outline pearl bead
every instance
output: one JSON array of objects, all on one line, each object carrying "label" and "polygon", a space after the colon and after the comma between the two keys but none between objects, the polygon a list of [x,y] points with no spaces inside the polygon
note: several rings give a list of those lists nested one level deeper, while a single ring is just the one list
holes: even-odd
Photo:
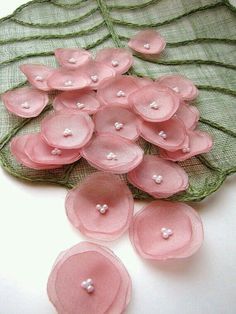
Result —
[{"label": "pearl bead", "polygon": [[156,109],[154,110],[159,109],[159,107],[157,103],[155,102],[157,101],[154,101],[149,104],[150,108],[154,109]]},{"label": "pearl bead", "polygon": [[182,150],[183,153],[189,153],[190,152],[190,148],[188,147],[184,147]]},{"label": "pearl bead", "polygon": [[87,281],[82,281],[81,286],[83,288],[87,288]]},{"label": "pearl bead", "polygon": [[29,106],[28,102],[25,102],[21,104],[21,107],[24,109],[29,109],[30,108],[30,104]]},{"label": "pearl bead", "polygon": [[126,96],[124,91],[121,90],[117,92],[117,97],[125,97]]},{"label": "pearl bead", "polygon": [[97,204],[96,207],[97,210],[99,210],[103,207],[99,204]]},{"label": "pearl bead", "polygon": [[172,90],[178,93],[179,93],[179,88],[176,86],[172,88]]},{"label": "pearl bead", "polygon": [[64,86],[66,87],[73,86],[73,82],[70,80],[68,80],[64,82]]},{"label": "pearl bead", "polygon": [[111,63],[113,67],[117,67],[119,64],[120,63],[116,60],[112,60]]},{"label": "pearl bead", "polygon": [[61,155],[62,151],[60,149],[56,148],[54,148],[51,152],[52,155]]},{"label": "pearl bead", "polygon": [[43,77],[39,75],[38,74],[35,78],[36,81],[43,81]]},{"label": "pearl bead", "polygon": [[103,207],[106,211],[108,209],[108,205],[106,204],[104,204]]},{"label": "pearl bead", "polygon": [[123,123],[117,122],[115,122],[114,125],[115,129],[118,131],[123,128]]},{"label": "pearl bead", "polygon": [[88,293],[92,293],[94,290],[94,286],[90,285],[89,285],[86,290],[87,290]]},{"label": "pearl bead", "polygon": [[74,64],[78,61],[74,58],[72,56],[69,60],[68,58],[68,62],[72,64]]},{"label": "pearl bead", "polygon": [[72,130],[68,128],[66,128],[63,133],[64,137],[72,136]]},{"label": "pearl bead", "polygon": [[76,105],[78,109],[83,109],[85,106],[85,104],[78,102]]},{"label": "pearl bead", "polygon": [[167,135],[163,130],[159,132],[158,135],[164,139],[168,138],[167,137]]},{"label": "pearl bead", "polygon": [[88,285],[93,285],[93,280],[90,278],[89,277],[86,281]]},{"label": "pearl bead", "polygon": [[145,43],[143,47],[148,50],[150,49],[150,45],[151,44],[147,43],[146,44]]},{"label": "pearl bead", "polygon": [[97,75],[93,75],[90,77],[92,81],[96,83],[98,80],[98,76]]}]

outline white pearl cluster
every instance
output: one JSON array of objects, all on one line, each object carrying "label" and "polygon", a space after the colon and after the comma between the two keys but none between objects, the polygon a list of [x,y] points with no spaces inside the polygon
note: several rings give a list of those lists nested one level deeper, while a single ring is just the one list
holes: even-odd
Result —
[{"label": "white pearl cluster", "polygon": [[96,83],[98,80],[98,76],[97,75],[93,75],[90,77],[93,82]]},{"label": "white pearl cluster", "polygon": [[43,81],[43,77],[39,75],[38,74],[35,78],[36,81]]},{"label": "white pearl cluster", "polygon": [[72,136],[72,130],[68,128],[66,128],[63,133],[64,137]]},{"label": "white pearl cluster", "polygon": [[122,129],[124,125],[122,124],[124,123],[119,122],[115,122],[114,125],[115,129],[118,131]]},{"label": "white pearl cluster", "polygon": [[61,155],[62,151],[60,149],[56,148],[54,148],[51,152],[52,155]]},{"label": "white pearl cluster", "polygon": [[72,57],[68,59],[68,62],[72,64],[74,64],[78,61],[74,58]]},{"label": "white pearl cluster", "polygon": [[179,92],[179,88],[176,86],[171,89],[178,93]]},{"label": "white pearl cluster", "polygon": [[96,208],[101,214],[105,214],[109,208],[107,204],[102,204],[104,205],[98,204],[97,203]]},{"label": "white pearl cluster", "polygon": [[106,156],[107,160],[117,160],[117,155],[112,152],[109,152]]},{"label": "white pearl cluster", "polygon": [[30,104],[29,106],[28,102],[25,102],[21,104],[21,107],[24,109],[29,109],[30,108]]},{"label": "white pearl cluster", "polygon": [[144,48],[148,50],[150,49],[150,45],[151,44],[147,43],[143,45]]},{"label": "white pearl cluster", "polygon": [[160,175],[158,175],[154,174],[152,177],[152,178],[155,182],[155,183],[159,184],[162,183],[163,179],[164,178]]},{"label": "white pearl cluster", "polygon": [[67,87],[73,86],[73,82],[70,80],[68,80],[64,82],[64,86]]},{"label": "white pearl cluster", "polygon": [[189,153],[190,152],[190,148],[188,147],[183,147],[182,150],[183,153]]},{"label": "white pearl cluster", "polygon": [[173,235],[173,231],[171,229],[163,227],[161,230],[162,237],[165,239],[167,239],[171,236]]},{"label": "white pearl cluster", "polygon": [[125,97],[126,95],[124,91],[120,90],[117,92],[117,97]]},{"label": "white pearl cluster", "polygon": [[81,287],[87,291],[87,293],[91,293],[94,292],[95,289],[93,284],[93,280],[90,278],[89,278],[85,280],[83,282],[82,280]]},{"label": "white pearl cluster", "polygon": [[167,138],[167,134],[162,130],[157,134],[164,139],[166,139]]},{"label": "white pearl cluster", "polygon": [[85,106],[85,104],[78,102],[77,101],[76,105],[78,109],[83,109]]},{"label": "white pearl cluster", "polygon": [[155,110],[159,109],[159,107],[157,103],[155,102],[157,101],[154,101],[149,104],[150,108],[155,109]]},{"label": "white pearl cluster", "polygon": [[116,60],[112,60],[111,63],[113,67],[117,67],[119,64],[120,63]]}]

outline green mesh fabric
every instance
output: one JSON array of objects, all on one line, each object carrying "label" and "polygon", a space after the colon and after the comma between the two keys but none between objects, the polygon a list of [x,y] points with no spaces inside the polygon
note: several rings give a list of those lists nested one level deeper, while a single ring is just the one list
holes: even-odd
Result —
[{"label": "green mesh fabric", "polygon": [[[176,200],[201,200],[219,188],[225,179],[227,175],[236,171],[236,108],[235,104],[236,88],[235,64],[236,56],[236,16],[235,1],[200,0],[196,1],[182,0],[86,0],[34,0],[20,7],[11,15],[0,20],[0,93],[26,84],[25,78],[18,68],[21,63],[41,63],[55,67],[56,63],[53,53],[54,49],[60,47],[81,47],[95,52],[104,47],[120,47],[127,46],[128,39],[138,31],[150,27],[159,31],[166,38],[167,47],[162,55],[155,61],[142,60],[141,56],[136,56],[132,74],[156,78],[164,74],[173,73],[180,73],[192,79],[200,90],[200,95],[195,103],[201,114],[199,128],[212,134],[214,141],[214,148],[210,153],[199,156],[180,163],[187,172],[190,179],[190,187],[186,192],[175,196]],[[47,108],[38,118],[28,120],[16,117],[7,112],[2,103],[0,103],[0,158],[2,166],[10,173],[20,178],[36,182],[52,182],[71,188],[88,174],[94,171],[85,160],[81,160],[76,163],[57,170],[37,171],[19,165],[9,153],[9,142],[14,135],[38,131],[40,121],[51,108]],[[135,197],[139,199],[149,198],[148,194],[131,187]],[[141,140],[140,145],[149,153],[155,152],[155,148]]]}]

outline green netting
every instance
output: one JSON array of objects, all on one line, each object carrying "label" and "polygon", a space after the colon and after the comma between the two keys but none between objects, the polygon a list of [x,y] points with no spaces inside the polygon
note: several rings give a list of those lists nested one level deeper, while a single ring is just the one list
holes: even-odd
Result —
[{"label": "green netting", "polygon": [[[190,186],[187,191],[174,197],[179,200],[200,200],[213,192],[220,187],[227,175],[236,171],[236,108],[235,104],[236,88],[235,62],[236,58],[236,12],[233,1],[200,0],[196,1],[182,0],[96,0],[34,0],[20,7],[11,15],[0,20],[0,93],[25,84],[25,78],[18,68],[22,62],[39,63],[55,66],[56,62],[53,56],[53,49],[60,47],[80,47],[89,49],[95,53],[99,49],[112,46],[119,47],[126,46],[129,38],[139,30],[150,27],[161,32],[167,41],[167,47],[163,54],[155,61],[145,60],[136,55],[133,69],[133,73],[140,76],[149,76],[153,78],[170,73],[181,73],[193,80],[200,90],[200,95],[195,103],[201,114],[199,128],[212,134],[215,143],[212,152],[179,163],[189,174]],[[14,116],[7,112],[0,101],[0,158],[2,166],[9,172],[17,177],[36,182],[51,182],[71,188],[79,182],[88,174],[94,171],[85,160],[81,160],[76,163],[57,170],[36,171],[17,164],[9,151],[9,143],[14,134],[23,134],[39,130],[39,122],[51,108],[47,108],[38,118],[25,120]],[[156,153],[155,147],[141,140],[139,144],[149,153]],[[131,187],[135,197],[141,199],[149,198],[147,194]],[[125,176],[121,177],[126,180]]]}]

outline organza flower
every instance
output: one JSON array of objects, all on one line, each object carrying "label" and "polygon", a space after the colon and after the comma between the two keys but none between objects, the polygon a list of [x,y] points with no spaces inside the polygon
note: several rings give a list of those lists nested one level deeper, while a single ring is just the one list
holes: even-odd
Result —
[{"label": "organza flower", "polygon": [[86,50],[78,48],[59,48],[54,51],[56,59],[61,66],[70,69],[75,69],[79,67],[87,62],[91,59],[92,59],[92,56],[90,52]]},{"label": "organza flower", "polygon": [[183,103],[179,108],[176,113],[177,117],[182,120],[182,121],[185,125],[186,129],[190,130],[194,130],[196,127],[199,120],[200,114],[198,110],[195,106],[189,105]]},{"label": "organza flower", "polygon": [[122,74],[128,71],[132,65],[133,63],[133,57],[131,53],[126,49],[122,48],[105,48],[97,52],[96,59],[94,60],[101,62],[105,64],[113,67],[117,74]]},{"label": "organza flower", "polygon": [[84,158],[94,167],[99,170],[110,172],[116,174],[121,174],[126,173],[130,171],[139,165],[143,158],[143,150],[136,144],[122,137],[104,133],[105,134],[100,134],[92,139],[86,146],[82,148],[81,153]]},{"label": "organza flower", "polygon": [[130,227],[130,238],[133,245],[140,256],[146,259],[157,260],[162,260],[184,258],[191,256],[200,248],[204,236],[202,223],[199,215],[194,209],[186,204],[182,203],[162,201],[153,201],[136,214]]},{"label": "organza flower", "polygon": [[170,119],[175,113],[178,109],[180,105],[180,99],[171,89],[164,87],[156,87],[153,83],[140,89],[131,94],[128,99],[129,104],[131,105],[134,111],[138,114],[145,120],[151,122],[161,122]]},{"label": "organza flower", "polygon": [[43,65],[44,64],[23,64],[21,65],[20,66],[20,70],[24,73],[31,85],[38,89],[45,91],[49,91],[52,89],[48,86],[47,81],[50,76],[51,76],[55,69],[51,67]]},{"label": "organza flower", "polygon": [[144,120],[140,127],[141,135],[145,140],[166,150],[171,151],[175,151],[181,148],[188,143],[188,137],[186,128],[182,121],[176,117],[172,117],[172,118],[166,121],[157,123],[153,123],[145,121]]},{"label": "organza flower", "polygon": [[48,103],[49,99],[47,93],[28,86],[9,91],[1,95],[2,100],[7,109],[12,113],[18,116],[25,118],[29,118],[38,116],[41,113]]},{"label": "organza flower", "polygon": [[128,173],[127,177],[129,182],[141,190],[146,192],[156,198],[166,198],[172,195],[185,190],[188,188],[188,176],[184,169],[177,164],[173,162],[168,161],[161,158],[156,155],[145,155],[142,162],[134,169]]},{"label": "organza flower", "polygon": [[200,154],[209,152],[211,149],[213,145],[212,137],[207,133],[198,130],[194,131],[189,130],[188,133],[189,141],[188,145],[184,145],[182,149],[175,151],[172,152],[164,150],[165,149],[160,149],[160,156],[163,158],[173,161],[183,161]]},{"label": "organza flower", "polygon": [[47,116],[42,120],[41,125],[41,133],[42,137],[48,145],[62,149],[76,149],[80,148],[86,144],[90,139],[93,133],[94,127],[93,121],[88,114],[80,112],[67,113],[63,113],[54,114],[54,113]]},{"label": "organza flower", "polygon": [[85,112],[89,114],[93,114],[94,113],[100,108],[100,104],[96,97],[96,93],[94,91],[90,90],[86,90],[82,89],[82,90],[63,92],[57,96],[55,98],[53,102],[53,106],[56,111],[68,111],[72,109],[76,111],[80,111]]},{"label": "organza flower", "polygon": [[68,192],[65,204],[68,217],[73,226],[81,231],[85,235],[94,239],[109,240],[113,240],[117,238],[127,230],[130,224],[132,217],[134,204],[132,195],[126,184],[116,176],[112,174],[101,172],[96,172],[87,177],[81,184]]},{"label": "organza flower", "polygon": [[151,55],[157,55],[162,51],[163,51],[166,45],[166,43],[164,39],[158,32],[154,30],[148,29],[149,30],[140,31],[129,40],[128,45],[130,48],[142,54]]},{"label": "organza flower", "polygon": [[123,137],[134,141],[138,139],[140,132],[140,126],[141,122],[139,118],[135,114],[129,110],[125,108],[116,106],[107,106],[99,110],[94,116],[95,130],[98,134],[101,133],[109,133]]},{"label": "organza flower", "polygon": [[190,101],[195,99],[198,95],[198,90],[191,80],[181,75],[167,75],[159,78],[156,83],[157,86],[166,86],[170,88],[183,98],[183,100]]},{"label": "organza flower", "polygon": [[61,253],[58,257],[54,265],[48,280],[47,289],[49,298],[55,307],[58,313],[63,314],[105,314],[123,313],[130,302],[131,292],[131,280],[126,269],[120,260],[109,249],[94,243],[86,242],[82,242],[68,250]]}]

